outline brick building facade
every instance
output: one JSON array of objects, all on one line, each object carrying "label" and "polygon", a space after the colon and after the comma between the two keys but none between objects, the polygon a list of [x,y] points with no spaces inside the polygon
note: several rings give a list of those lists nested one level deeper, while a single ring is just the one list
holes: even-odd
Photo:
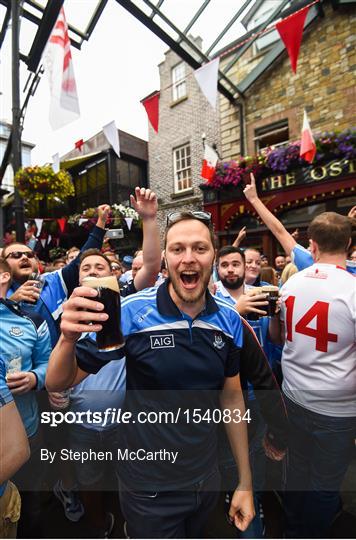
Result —
[{"label": "brick building facade", "polygon": [[[202,181],[200,174],[203,156],[203,147],[202,134],[206,134],[206,142],[211,145],[215,143],[219,149],[219,135],[218,102],[216,112],[211,106],[202,93],[195,79],[192,68],[185,63],[173,51],[168,50],[165,55],[165,60],[159,65],[160,83],[159,118],[159,129],[158,134],[149,126],[149,180],[150,186],[159,196],[159,218],[161,231],[164,230],[166,214],[177,209],[194,209],[202,207],[202,194],[198,186]],[[201,47],[201,41],[198,37],[194,42]]]}]

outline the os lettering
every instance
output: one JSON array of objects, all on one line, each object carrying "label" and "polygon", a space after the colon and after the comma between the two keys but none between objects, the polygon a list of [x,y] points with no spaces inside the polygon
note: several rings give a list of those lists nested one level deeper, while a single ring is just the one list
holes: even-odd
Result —
[{"label": "the os lettering", "polygon": [[[321,301],[316,301],[313,305],[296,324],[294,329],[296,333],[299,333],[314,338],[316,342],[315,345],[315,349],[321,352],[328,352],[328,342],[338,342],[338,335],[328,332],[328,319],[329,303]],[[287,333],[286,340],[292,342],[293,340],[293,316],[295,300],[296,297],[291,295],[287,299],[285,303],[286,307],[286,325]],[[307,325],[316,317],[316,330]]]}]

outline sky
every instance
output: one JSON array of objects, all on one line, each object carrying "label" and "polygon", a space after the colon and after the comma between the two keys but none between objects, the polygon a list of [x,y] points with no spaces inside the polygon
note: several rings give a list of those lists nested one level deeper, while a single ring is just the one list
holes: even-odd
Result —
[{"label": "sky", "polygon": [[[109,0],[88,42],[84,42],[80,51],[71,47],[81,115],[79,119],[53,132],[48,120],[49,104],[49,87],[47,78],[44,74],[35,94],[30,100],[24,122],[23,139],[36,145],[32,152],[32,163],[41,165],[52,161],[52,156],[58,152],[60,156],[73,149],[77,140],[91,137],[100,131],[104,125],[115,119],[117,128],[147,140],[148,136],[148,125],[146,112],[140,101],[145,96],[160,88],[158,66],[164,59],[164,53],[169,48],[165,44],[114,0]],[[191,31],[193,35],[201,35],[205,50],[241,4],[241,0],[212,0],[199,22]],[[0,77],[0,118],[11,122],[11,31],[8,31],[1,52]],[[203,0],[165,0],[162,9],[180,28],[184,28]],[[97,3],[97,0],[65,0],[64,5],[67,22],[83,30]],[[35,26],[25,20],[20,31],[20,51],[26,54],[34,38]],[[241,26],[236,22],[219,45],[219,48],[241,35]],[[21,61],[21,75],[20,90],[24,88],[28,75],[27,67]]]}]

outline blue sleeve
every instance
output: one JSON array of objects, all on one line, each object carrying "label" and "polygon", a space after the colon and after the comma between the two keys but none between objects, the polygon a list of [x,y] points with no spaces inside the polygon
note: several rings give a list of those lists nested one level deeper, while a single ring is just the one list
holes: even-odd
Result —
[{"label": "blue sleeve", "polygon": [[240,316],[236,311],[231,310],[230,316],[231,318],[231,325],[233,338],[225,367],[224,373],[225,377],[231,377],[235,376],[239,373],[240,369],[240,363],[241,349],[243,345],[243,329]]},{"label": "blue sleeve", "polygon": [[292,262],[294,263],[298,270],[299,271],[303,270],[313,265],[314,263],[312,256],[309,251],[302,246],[298,244],[293,248],[293,249],[291,253]]},{"label": "blue sleeve", "polygon": [[5,365],[2,359],[0,357],[0,407],[1,407],[13,401],[13,397],[6,383],[6,372]]},{"label": "blue sleeve", "polygon": [[32,351],[32,367],[31,372],[35,373],[37,380],[37,385],[36,390],[40,390],[44,388],[45,384],[45,379],[48,363],[49,358],[51,351],[51,343],[49,330],[46,321],[43,321],[41,325],[37,328],[37,339]]},{"label": "blue sleeve", "polygon": [[61,270],[62,278],[65,284],[67,291],[69,297],[73,291],[79,284],[79,264],[80,254],[85,251],[92,248],[101,249],[106,230],[99,227],[94,226],[86,242],[81,249],[81,250],[77,257]]}]

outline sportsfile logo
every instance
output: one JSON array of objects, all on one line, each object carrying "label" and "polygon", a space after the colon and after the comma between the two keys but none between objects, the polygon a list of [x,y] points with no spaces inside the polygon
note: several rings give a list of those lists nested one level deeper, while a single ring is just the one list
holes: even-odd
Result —
[{"label": "sportsfile logo", "polygon": [[167,334],[163,335],[160,335],[150,336],[151,344],[151,349],[166,348],[171,348],[175,347],[174,338],[173,334]]}]

